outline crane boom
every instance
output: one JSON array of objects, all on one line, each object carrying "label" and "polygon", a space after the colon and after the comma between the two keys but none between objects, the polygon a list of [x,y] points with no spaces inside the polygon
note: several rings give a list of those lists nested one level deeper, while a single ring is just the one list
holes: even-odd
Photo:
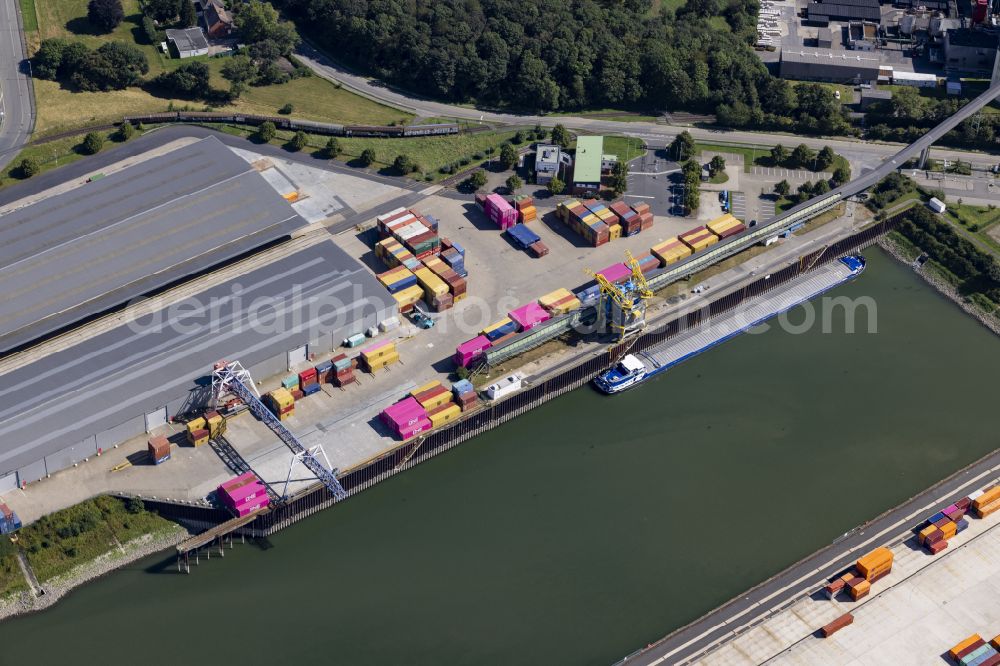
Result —
[{"label": "crane boom", "polygon": [[218,362],[213,372],[213,401],[217,402],[219,397],[228,390],[246,404],[250,411],[279,437],[305,466],[322,482],[336,499],[344,499],[347,494],[332,471],[322,464],[311,451],[302,444],[261,401],[249,373],[237,362]]}]

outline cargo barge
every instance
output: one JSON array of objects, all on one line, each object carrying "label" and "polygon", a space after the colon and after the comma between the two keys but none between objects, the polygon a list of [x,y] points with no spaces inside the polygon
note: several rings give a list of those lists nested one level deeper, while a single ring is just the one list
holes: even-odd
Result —
[{"label": "cargo barge", "polygon": [[752,300],[743,308],[712,320],[705,326],[699,326],[672,339],[668,342],[634,354],[627,354],[611,368],[595,378],[592,384],[604,394],[615,394],[634,387],[693,356],[701,353],[759,324],[858,276],[865,270],[865,259],[859,255],[849,255],[795,278],[781,292],[767,294]]}]

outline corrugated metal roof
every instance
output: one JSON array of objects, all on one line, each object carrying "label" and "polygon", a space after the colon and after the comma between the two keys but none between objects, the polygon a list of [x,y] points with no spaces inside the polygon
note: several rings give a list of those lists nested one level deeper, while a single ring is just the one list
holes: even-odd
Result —
[{"label": "corrugated metal roof", "polygon": [[[0,475],[32,463],[98,433],[140,416],[206,389],[195,382],[210,373],[212,364],[221,359],[240,360],[246,368],[326,334],[360,330],[362,314],[370,317],[394,307],[394,301],[369,270],[330,241],[325,241],[204,291],[177,305],[98,335],[0,376]],[[259,324],[250,326],[252,316]]]},{"label": "corrugated metal roof", "polygon": [[216,138],[205,139],[0,216],[0,331],[0,354],[31,341],[281,237],[307,224],[261,175]]},{"label": "corrugated metal roof", "polygon": [[854,6],[842,4],[810,2],[808,6],[808,15],[811,20],[815,18],[825,18],[839,20],[866,20],[876,22],[881,21],[881,13],[878,6]]},{"label": "corrugated metal roof", "polygon": [[603,152],[603,136],[578,136],[577,141],[574,172],[574,181],[580,183],[599,183],[601,176],[601,160]]}]

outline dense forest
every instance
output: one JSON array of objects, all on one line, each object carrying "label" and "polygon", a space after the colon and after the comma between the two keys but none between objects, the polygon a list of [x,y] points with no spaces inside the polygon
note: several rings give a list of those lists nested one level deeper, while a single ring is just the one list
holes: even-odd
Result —
[{"label": "dense forest", "polygon": [[604,107],[642,107],[652,109],[680,109],[718,113],[723,124],[783,127],[826,132],[842,132],[847,125],[832,92],[819,86],[800,86],[798,90],[769,74],[750,46],[756,37],[757,0],[689,0],[678,11],[654,10],[652,0],[377,0],[280,0],[282,6],[304,32],[332,53],[388,81],[445,100],[487,103],[541,111],[570,110]]}]

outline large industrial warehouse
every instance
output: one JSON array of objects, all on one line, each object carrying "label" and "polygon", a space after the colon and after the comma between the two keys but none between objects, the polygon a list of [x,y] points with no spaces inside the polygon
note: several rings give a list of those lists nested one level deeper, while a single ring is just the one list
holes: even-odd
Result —
[{"label": "large industrial warehouse", "polygon": [[[259,174],[217,139],[205,139],[0,216],[0,284],[11,297],[0,308],[3,351],[21,350],[0,360],[0,492],[40,479],[167,422],[169,417],[206,405],[211,364],[223,358],[240,360],[257,378],[274,375],[314,353],[330,351],[344,338],[393,315],[396,303],[366,268],[334,244],[324,230],[296,242],[274,245],[306,222]],[[133,322],[127,315],[137,309],[119,310],[130,299],[185,282],[200,273],[194,287],[166,293]],[[266,246],[271,248],[224,268],[224,278],[205,269]],[[118,314],[72,331],[74,323],[117,308]],[[45,341],[55,330],[71,333]],[[22,399],[28,386],[32,399]]]}]

